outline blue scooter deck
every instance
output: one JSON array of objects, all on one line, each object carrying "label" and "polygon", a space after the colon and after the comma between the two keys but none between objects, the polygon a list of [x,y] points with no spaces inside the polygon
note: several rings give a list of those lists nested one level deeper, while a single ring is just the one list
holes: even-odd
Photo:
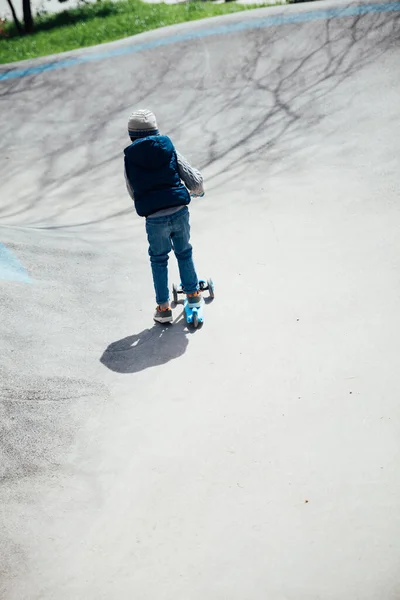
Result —
[{"label": "blue scooter deck", "polygon": [[[204,322],[204,298],[198,306],[190,306],[186,296],[183,303],[186,321],[188,324],[192,324],[195,328]],[[209,278],[207,281],[203,280],[199,280],[199,289],[201,293],[208,291],[211,301],[214,297],[214,282]],[[172,291],[175,304],[179,303],[179,294],[185,294],[181,284],[177,285],[173,283]]]},{"label": "blue scooter deck", "polygon": [[189,324],[193,323],[196,327],[196,317],[198,323],[204,323],[204,314],[203,309],[204,305],[204,301],[203,299],[200,305],[195,307],[191,307],[186,298],[184,301],[184,307],[186,319],[187,323]]}]

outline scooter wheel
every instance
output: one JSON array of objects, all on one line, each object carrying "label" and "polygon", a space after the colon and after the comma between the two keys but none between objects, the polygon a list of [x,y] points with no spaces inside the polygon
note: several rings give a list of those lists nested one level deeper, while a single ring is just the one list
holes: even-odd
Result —
[{"label": "scooter wheel", "polygon": [[211,299],[214,299],[215,296],[214,291],[214,285],[212,279],[208,279],[207,283],[208,285],[209,295]]},{"label": "scooter wheel", "polygon": [[174,283],[172,287],[173,297],[174,303],[177,304],[178,304],[178,292],[176,284]]},{"label": "scooter wheel", "polygon": [[193,319],[192,324],[193,322],[193,327],[196,328],[198,327],[199,321],[198,317],[197,312],[194,312],[193,315]]}]

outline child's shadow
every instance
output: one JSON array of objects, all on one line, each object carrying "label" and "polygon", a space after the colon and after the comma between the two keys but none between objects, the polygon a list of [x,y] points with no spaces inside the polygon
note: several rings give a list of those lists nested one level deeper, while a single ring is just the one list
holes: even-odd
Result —
[{"label": "child's shadow", "polygon": [[141,332],[111,343],[106,349],[100,359],[101,363],[111,370],[118,373],[136,373],[150,367],[156,367],[182,355],[186,350],[188,343],[188,334],[192,332],[186,327],[185,321],[181,314],[173,325],[164,325],[156,324],[150,329],[146,329]]}]

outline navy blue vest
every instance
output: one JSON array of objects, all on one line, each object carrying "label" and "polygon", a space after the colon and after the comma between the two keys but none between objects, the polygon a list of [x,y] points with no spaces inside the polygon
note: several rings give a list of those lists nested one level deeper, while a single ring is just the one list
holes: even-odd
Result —
[{"label": "navy blue vest", "polygon": [[124,157],[126,174],[134,194],[135,209],[140,216],[146,217],[162,209],[189,204],[191,199],[190,194],[180,179],[176,152],[171,140],[166,136],[149,136],[134,141],[131,145],[124,150]]}]

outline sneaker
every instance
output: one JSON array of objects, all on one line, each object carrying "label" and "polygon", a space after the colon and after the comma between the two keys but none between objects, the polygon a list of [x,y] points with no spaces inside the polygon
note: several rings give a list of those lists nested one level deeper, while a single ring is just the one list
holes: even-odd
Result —
[{"label": "sneaker", "polygon": [[161,309],[160,306],[157,306],[154,316],[154,320],[159,323],[172,323],[173,320],[172,311],[170,307]]},{"label": "sneaker", "polygon": [[187,298],[189,306],[192,307],[197,307],[201,305],[202,301],[202,297],[200,291],[196,291],[196,292],[189,294],[187,294]]}]

